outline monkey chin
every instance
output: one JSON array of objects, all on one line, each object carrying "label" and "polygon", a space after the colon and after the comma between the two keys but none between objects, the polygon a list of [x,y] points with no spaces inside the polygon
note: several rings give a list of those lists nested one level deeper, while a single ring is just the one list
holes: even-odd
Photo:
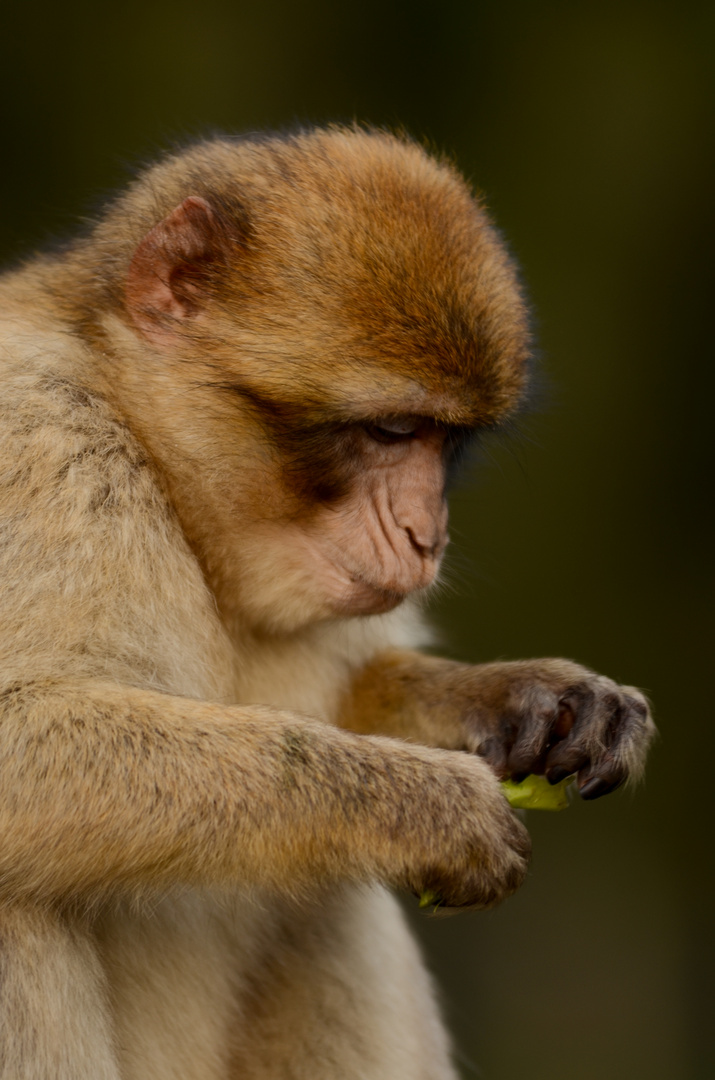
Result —
[{"label": "monkey chin", "polygon": [[340,617],[355,617],[372,615],[385,614],[393,610],[403,602],[410,593],[409,591],[398,591],[371,584],[358,579],[354,583],[354,587],[336,603],[336,614]]},{"label": "monkey chin", "polygon": [[424,594],[435,583],[440,563],[439,559],[428,565],[423,564],[417,572],[400,574],[401,581],[392,580],[384,584],[370,579],[358,571],[349,572],[349,583],[340,593],[331,598],[335,615],[340,618],[346,618],[386,614],[395,609],[409,597]]},{"label": "monkey chin", "polygon": [[371,615],[384,615],[400,606],[407,597],[415,591],[411,589],[399,589],[367,580],[359,575],[353,575],[348,589],[334,600],[336,615],[341,618],[347,618]]},{"label": "monkey chin", "polygon": [[342,588],[335,588],[337,582],[332,581],[333,588],[316,589],[314,579],[305,579],[296,574],[295,579],[290,582],[291,587],[274,599],[281,602],[271,603],[265,592],[254,588],[242,593],[242,622],[252,626],[254,632],[285,636],[300,633],[310,627],[341,620],[387,614],[395,609],[410,596],[423,592],[423,589],[398,589],[380,586],[353,575],[348,582],[342,581]]}]

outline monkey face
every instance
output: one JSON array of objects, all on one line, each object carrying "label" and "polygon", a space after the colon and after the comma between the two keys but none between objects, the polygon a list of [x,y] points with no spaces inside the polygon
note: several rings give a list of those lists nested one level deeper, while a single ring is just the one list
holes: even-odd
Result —
[{"label": "monkey face", "polygon": [[[414,146],[382,134],[321,132],[276,144],[204,147],[193,166],[174,177],[171,164],[157,172],[156,188],[168,202],[164,216],[135,243],[125,278],[122,318],[142,344],[141,387],[134,387],[134,418],[143,413],[144,437],[164,471],[186,535],[196,548],[221,608],[276,632],[323,619],[385,612],[434,582],[447,541],[445,482],[453,444],[475,429],[493,426],[514,410],[524,391],[529,343],[526,315],[513,267],[482,207],[454,171]],[[201,177],[218,153],[227,187],[214,191]]]},{"label": "monkey face", "polygon": [[[323,479],[324,496],[313,500],[308,491],[294,497],[294,511],[256,526],[261,538],[261,552],[252,551],[251,566],[243,575],[242,604],[249,602],[248,581],[255,583],[251,591],[265,607],[267,579],[259,570],[263,563],[274,574],[276,562],[283,567],[283,585],[289,581],[282,608],[286,615],[286,593],[298,598],[303,619],[309,611],[312,618],[363,615],[388,612],[410,594],[428,587],[435,579],[448,538],[445,492],[445,445],[448,434],[428,419],[409,416],[384,418],[380,422],[351,426],[334,445],[336,459],[329,482]],[[309,486],[313,475],[308,467],[307,476]]]}]

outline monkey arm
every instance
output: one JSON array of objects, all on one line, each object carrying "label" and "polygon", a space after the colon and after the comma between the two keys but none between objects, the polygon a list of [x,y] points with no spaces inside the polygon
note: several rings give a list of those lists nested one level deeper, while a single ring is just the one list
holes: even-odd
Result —
[{"label": "monkey arm", "polygon": [[226,707],[93,680],[15,686],[4,693],[0,757],[0,891],[6,898],[79,899],[161,890],[176,884],[240,883],[295,894],[341,880],[378,880],[420,892],[429,886],[455,906],[485,906],[514,891],[525,874],[528,838],[506,804],[487,765],[463,756],[376,738],[363,738],[323,723],[265,707]]},{"label": "monkey arm", "polygon": [[339,723],[349,729],[366,733],[381,733],[428,745],[468,751],[486,758],[500,778],[543,772],[553,782],[577,772],[581,796],[593,799],[612,790],[629,777],[637,777],[642,770],[646,752],[655,731],[646,700],[637,689],[621,686],[567,659],[549,659],[469,665],[410,651],[392,650],[381,654],[355,674],[342,702]]}]

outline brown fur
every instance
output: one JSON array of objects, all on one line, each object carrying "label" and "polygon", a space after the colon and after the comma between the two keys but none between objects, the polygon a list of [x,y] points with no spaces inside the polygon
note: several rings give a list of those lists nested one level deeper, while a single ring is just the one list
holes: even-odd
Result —
[{"label": "brown fur", "polygon": [[529,334],[514,271],[489,221],[456,173],[409,142],[383,134],[335,128],[288,138],[207,142],[158,164],[115,203],[88,236],[60,256],[31,264],[0,282],[2,395],[0,498],[0,703],[0,923],[3,1017],[0,1073],[9,1080],[229,1080],[359,1080],[446,1080],[454,1075],[428,981],[387,886],[437,891],[450,906],[486,907],[514,891],[525,873],[529,839],[500,794],[495,772],[564,765],[609,786],[639,765],[651,729],[641,698],[562,660],[471,668],[413,653],[428,638],[410,594],[433,580],[446,539],[443,493],[446,450],[467,429],[494,425],[516,409],[525,389]]}]

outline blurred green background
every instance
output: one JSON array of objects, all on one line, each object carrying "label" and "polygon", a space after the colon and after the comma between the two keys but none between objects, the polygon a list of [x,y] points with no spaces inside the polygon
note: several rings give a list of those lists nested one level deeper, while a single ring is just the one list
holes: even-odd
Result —
[{"label": "blurred green background", "polygon": [[416,917],[432,967],[439,975],[465,1078],[496,1080],[711,1080],[715,1075],[712,1026],[713,944],[712,767],[715,750],[709,695],[712,670],[713,397],[712,299],[715,10],[711,4],[588,0],[582,3],[396,2],[328,3],[127,0],[122,4],[25,2],[2,4],[0,88],[4,166],[0,173],[0,248],[6,263],[65,233],[154,148],[194,134],[352,118],[405,127],[450,152],[482,190],[520,263],[534,304],[547,391],[541,411],[523,422],[521,438],[491,447],[490,459],[454,500],[451,583],[435,610],[449,652],[473,660],[563,653],[650,693],[661,733],[645,786],[556,816],[529,816],[536,849],[530,878],[520,893],[496,912],[444,920]]}]

